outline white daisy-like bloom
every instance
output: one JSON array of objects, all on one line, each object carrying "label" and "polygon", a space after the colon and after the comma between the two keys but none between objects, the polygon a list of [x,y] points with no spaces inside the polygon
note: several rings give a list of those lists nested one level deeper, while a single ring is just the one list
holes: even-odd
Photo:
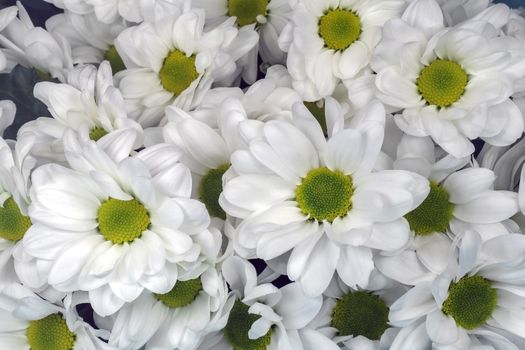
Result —
[{"label": "white daisy-like bloom", "polygon": [[[117,140],[128,143],[135,149],[141,147],[143,142],[143,129],[136,121],[127,117],[125,110],[125,103],[120,91],[113,86],[113,78],[109,61],[105,61],[97,68],[90,65],[78,67],[68,73],[68,83],[41,82],[36,84],[34,90],[34,96],[46,105],[52,117],[40,117],[23,125],[18,134],[18,138],[30,137],[34,139],[34,146],[30,152],[42,161],[65,162],[62,138],[66,130],[75,130],[80,139],[86,141],[90,139],[102,144],[111,144]],[[128,135],[125,139],[119,136],[124,133]]]},{"label": "white daisy-like bloom", "polygon": [[405,133],[415,136],[431,136],[436,143],[449,153],[457,157],[469,156],[474,150],[474,145],[468,140],[480,137],[487,142],[498,146],[509,145],[522,135],[524,124],[520,110],[509,98],[513,92],[513,81],[522,77],[525,69],[525,51],[521,49],[517,39],[506,36],[497,36],[498,32],[505,23],[510,11],[506,5],[501,4],[490,7],[472,19],[452,28],[444,28],[441,7],[433,0],[416,0],[410,4],[401,19],[393,19],[384,25],[382,40],[376,49],[371,65],[377,73],[376,84],[378,97],[386,104],[404,110],[395,116],[397,124]]},{"label": "white daisy-like bloom", "polygon": [[[46,164],[33,171],[29,215],[33,224],[23,238],[23,250],[32,260],[25,260],[25,275],[19,275],[24,284],[36,289],[47,284],[62,292],[87,291],[94,310],[101,316],[113,314],[127,302],[133,302],[144,290],[161,294],[169,292],[178,279],[185,280],[198,276],[206,266],[202,263],[218,243],[219,231],[209,227],[210,219],[203,204],[190,198],[191,178],[188,169],[177,161],[177,154],[167,152],[163,157],[172,159],[166,163],[161,156],[152,160],[140,153],[130,158],[131,144],[123,141],[103,146],[92,141],[80,142],[74,132],[68,130],[64,137],[65,153],[71,169],[55,164]],[[163,168],[158,170],[155,161],[164,162]]]},{"label": "white daisy-like bloom", "polygon": [[242,77],[247,83],[252,84],[257,80],[258,66],[258,58],[260,54],[263,65],[284,64],[286,60],[286,55],[279,47],[278,42],[278,38],[290,18],[292,12],[288,0],[257,0],[253,1],[249,0],[222,0],[216,1],[198,0],[194,0],[192,6],[205,9],[206,15],[206,22],[210,27],[214,27],[225,21],[230,17],[236,17],[235,21],[240,31],[240,36],[246,32],[251,32],[256,31],[259,35],[259,42],[255,47],[240,60],[238,70],[242,73]]},{"label": "white daisy-like bloom", "polygon": [[18,263],[12,258],[14,252],[18,250],[22,255],[21,241],[27,231],[32,224],[28,214],[28,207],[31,201],[30,200],[29,192],[31,184],[30,178],[31,172],[36,163],[35,159],[28,154],[32,146],[30,138],[8,143],[4,139],[0,138],[0,189],[0,285],[10,282],[18,281],[14,271],[18,269]]},{"label": "white daisy-like bloom", "polygon": [[409,289],[381,275],[379,271],[375,270],[371,273],[369,287],[365,290],[353,290],[338,278],[334,278],[325,292],[323,306],[318,315],[305,327],[312,328],[327,336],[344,350],[360,350],[364,349],[371,350],[388,349],[391,342],[399,330],[391,327],[388,323],[389,306]]},{"label": "white daisy-like bloom", "polygon": [[[10,72],[18,63],[26,67],[33,67],[45,75],[47,74],[62,81],[66,80],[67,72],[73,68],[73,64],[70,52],[71,50],[66,41],[59,37],[55,37],[43,28],[34,26],[27,12],[21,3],[17,0],[17,6],[5,10],[3,18],[10,18],[9,22],[0,32],[0,48],[7,59],[3,72]],[[15,10],[18,10],[18,17],[11,18]]]},{"label": "white daisy-like bloom", "polygon": [[497,235],[504,235],[519,229],[515,222],[509,219],[518,212],[517,193],[510,191],[497,191],[492,188],[496,175],[489,169],[472,167],[464,168],[469,161],[469,157],[455,158],[434,145],[430,137],[422,138],[404,135],[397,148],[397,159],[392,163],[393,169],[404,169],[418,173],[430,180],[430,192],[421,205],[405,216],[414,235],[410,245],[403,251],[390,256],[377,256],[375,265],[384,274],[400,282],[411,285],[424,281],[432,280],[437,275],[443,273],[448,264],[448,255],[454,235],[470,230],[477,230],[485,241]]},{"label": "white daisy-like bloom", "polygon": [[[191,350],[196,349],[206,334],[224,327],[227,319],[223,315],[227,306],[228,289],[220,270],[220,261],[215,262],[211,259],[209,266],[201,275],[189,280],[178,280],[174,287],[166,294],[153,294],[145,291],[136,301],[126,305],[114,316],[114,322],[109,340],[109,344],[124,350],[129,349],[139,349],[146,343],[145,349],[170,349]],[[219,252],[220,245],[216,246],[215,257]]]},{"label": "white daisy-like bloom", "polygon": [[58,35],[67,40],[71,49],[71,55],[74,64],[99,63],[106,59],[111,63],[113,74],[117,73],[125,68],[124,64],[113,44],[115,39],[122,31],[128,27],[124,21],[120,20],[110,23],[101,23],[93,13],[82,15],[77,14],[70,11],[50,17],[46,22],[46,27],[49,32],[54,35]]},{"label": "white daisy-like bloom", "polygon": [[351,80],[369,65],[370,59],[374,49],[381,37],[381,28],[385,22],[392,18],[399,17],[407,3],[403,0],[302,0],[294,2],[292,19],[284,29],[279,39],[281,48],[288,53],[287,60],[287,65],[294,82],[293,87],[308,101],[315,101],[331,95],[338,83]]},{"label": "white daisy-like bloom", "polygon": [[108,331],[94,329],[81,318],[75,310],[76,299],[69,294],[62,302],[54,304],[42,298],[23,285],[14,283],[0,289],[0,338],[0,345],[1,349],[25,350],[116,350],[97,337],[108,338]]},{"label": "white daisy-like bloom", "polygon": [[[284,260],[289,278],[299,283],[308,295],[319,295],[325,290],[336,270],[344,282],[351,286],[367,287],[370,272],[374,269],[373,250],[393,251],[402,247],[408,242],[410,229],[403,216],[418,206],[429,193],[428,181],[420,175],[402,170],[371,172],[380,150],[384,133],[385,112],[381,103],[375,101],[354,116],[349,129],[343,129],[343,118],[334,124],[338,128],[327,141],[320,125],[302,103],[294,106],[293,123],[274,120],[265,123],[258,139],[251,140],[249,149],[235,152],[232,156],[232,167],[238,175],[225,183],[219,202],[226,213],[243,220],[237,228],[233,242],[238,254],[269,260],[279,257]],[[339,107],[335,100],[327,98],[327,110],[337,111]]]},{"label": "white daisy-like bloom", "polygon": [[188,110],[194,108],[201,102],[205,92],[209,90],[213,82],[227,77],[235,71],[236,67],[235,61],[249,51],[257,42],[257,36],[239,36],[233,18],[208,31],[204,31],[204,12],[200,9],[190,9],[187,3],[178,14],[174,13],[170,16],[161,18],[155,22],[145,22],[137,26],[124,30],[115,41],[116,48],[127,68],[118,74],[119,86],[126,101],[126,107],[132,117],[145,127],[156,126],[162,117],[166,106],[173,105]]},{"label": "white daisy-like bloom", "polygon": [[[519,271],[524,271],[525,237],[521,234],[512,234],[496,237],[483,243],[477,232],[469,231],[462,238],[457,254],[451,251],[451,258],[447,270],[433,281],[418,284],[395,302],[390,308],[389,322],[395,326],[404,327],[413,325],[420,329],[420,341],[427,337],[438,346],[449,346],[454,349],[468,349],[473,337],[486,339],[485,344],[501,343],[499,349],[518,349],[517,345],[512,346],[512,336],[507,339],[506,334],[514,335],[523,345],[523,330],[525,326],[525,314],[522,309],[525,304],[523,292],[524,283]],[[403,349],[401,346],[394,349]]]},{"label": "white daisy-like bloom", "polygon": [[312,332],[303,332],[304,327],[316,316],[322,306],[322,297],[307,297],[296,283],[288,284],[280,289],[269,283],[263,283],[264,279],[258,280],[255,268],[247,261],[237,256],[227,258],[222,266],[223,275],[231,290],[229,302],[229,312],[224,329],[206,337],[205,341],[197,348],[201,350],[233,350],[237,349],[250,350],[269,350],[334,349],[326,346],[332,342],[321,334],[312,334]]}]

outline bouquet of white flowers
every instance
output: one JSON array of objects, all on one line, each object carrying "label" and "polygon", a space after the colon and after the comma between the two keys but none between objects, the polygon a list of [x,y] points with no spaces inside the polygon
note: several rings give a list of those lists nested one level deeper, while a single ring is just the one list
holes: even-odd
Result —
[{"label": "bouquet of white flowers", "polygon": [[487,0],[49,0],[33,0],[55,12],[39,27],[21,3],[0,10],[0,71],[10,78],[22,70],[31,79],[28,97],[15,94],[13,80],[2,88],[0,111],[0,188],[0,350],[430,350],[525,350],[525,190],[525,137],[525,20],[521,10]]}]

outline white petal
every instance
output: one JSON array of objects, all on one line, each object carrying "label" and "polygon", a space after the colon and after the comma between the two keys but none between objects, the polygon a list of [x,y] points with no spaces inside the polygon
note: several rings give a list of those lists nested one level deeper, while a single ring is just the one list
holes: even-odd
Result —
[{"label": "white petal", "polygon": [[321,308],[322,304],[322,296],[312,298],[305,295],[300,285],[296,283],[291,283],[281,288],[282,297],[277,305],[274,306],[274,310],[283,318],[282,322],[286,329],[300,329],[306,326],[317,314]]},{"label": "white petal", "polygon": [[410,230],[408,222],[403,218],[387,223],[374,223],[372,231],[369,240],[364,244],[371,248],[389,251],[393,251],[401,248],[408,242],[410,235]]},{"label": "white petal", "polygon": [[476,198],[466,203],[458,205],[454,208],[454,216],[466,222],[486,224],[497,223],[509,218],[519,211],[517,197],[516,193],[508,191],[487,191],[477,196]]},{"label": "white petal", "polygon": [[428,315],[426,321],[426,328],[429,335],[430,339],[440,344],[447,345],[454,343],[458,339],[459,335],[459,331],[453,318],[445,315],[442,311],[438,309]]},{"label": "white petal", "polygon": [[482,192],[490,189],[495,179],[495,175],[492,170],[483,168],[469,168],[460,170],[450,175],[443,184],[443,186],[447,191],[449,195],[449,201],[456,204],[466,203]]},{"label": "white petal", "polygon": [[337,266],[337,271],[340,277],[345,283],[353,288],[359,287],[363,288],[367,287],[371,271],[374,269],[374,264],[372,258],[372,253],[370,248],[364,247],[359,247],[347,246],[342,248],[341,249],[341,254]]},{"label": "white petal", "polygon": [[391,305],[390,310],[389,319],[392,324],[398,326],[404,326],[413,321],[432,312],[437,309],[437,306],[430,290],[431,287],[429,282],[423,282],[411,289]]},{"label": "white petal", "polygon": [[362,135],[358,131],[351,129],[347,129],[338,133],[328,141],[323,158],[327,167],[332,170],[338,170],[343,172],[346,174],[351,174],[358,170],[361,164],[364,154],[364,141]]}]

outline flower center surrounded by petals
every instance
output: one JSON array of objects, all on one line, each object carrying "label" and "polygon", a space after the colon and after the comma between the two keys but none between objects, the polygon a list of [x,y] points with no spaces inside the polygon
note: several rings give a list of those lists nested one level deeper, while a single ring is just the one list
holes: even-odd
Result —
[{"label": "flower center surrounded by petals", "polygon": [[177,281],[175,285],[168,293],[162,294],[154,294],[155,298],[160,301],[166,306],[170,308],[178,308],[186,306],[192,303],[196,298],[199,293],[202,289],[202,284],[200,278],[184,281]]},{"label": "flower center surrounded by petals", "polygon": [[17,241],[23,238],[24,234],[29,228],[32,224],[30,218],[22,214],[19,207],[13,198],[14,197],[10,197],[5,200],[2,207],[0,207],[0,237],[12,241]]},{"label": "flower center surrounded by petals", "polygon": [[430,192],[426,198],[417,208],[405,215],[405,217],[409,223],[411,229],[418,235],[428,235],[437,232],[444,232],[448,227],[448,225],[453,216],[454,204],[449,202],[449,195],[447,191],[434,181],[430,181]]},{"label": "flower center surrounded by petals", "polygon": [[226,325],[224,329],[224,337],[235,350],[265,350],[271,341],[271,329],[263,336],[254,340],[248,338],[248,333],[253,323],[261,317],[260,315],[252,314],[248,313],[249,306],[237,300],[234,305],[231,311]]},{"label": "flower center surrounded by petals", "polygon": [[125,242],[130,242],[139,237],[150,226],[150,219],[149,214],[145,207],[140,202],[135,199],[127,200],[127,201],[111,198],[101,204],[98,210],[98,220],[99,230],[105,239],[117,244],[121,244]]},{"label": "flower center surrounded by petals", "polygon": [[267,7],[270,0],[227,0],[228,16],[236,16],[237,18],[236,22],[240,26],[256,23],[258,15],[267,16]]},{"label": "flower center surrounded by petals", "polygon": [[104,128],[96,126],[97,127],[92,128],[89,133],[89,138],[94,141],[97,141],[104,136],[108,134],[108,133]]},{"label": "flower center surrounded by petals", "polygon": [[324,41],[326,47],[335,50],[344,50],[347,48],[358,39],[362,31],[360,17],[350,9],[329,9],[319,20],[319,35]]},{"label": "flower center surrounded by petals", "polygon": [[210,215],[216,217],[223,219],[226,219],[226,215],[224,211],[220,205],[218,201],[219,197],[222,192],[223,188],[222,178],[224,173],[229,169],[230,165],[226,164],[216,169],[212,169],[207,172],[202,178],[200,182],[199,191],[199,198],[205,205]]},{"label": "flower center surrounded by petals", "polygon": [[468,82],[468,76],[464,69],[456,62],[448,60],[436,59],[429,65],[423,68],[416,82],[420,95],[426,100],[428,104],[440,107],[447,107],[458,101],[464,93]]},{"label": "flower center surrounded by petals", "polygon": [[69,350],[73,348],[75,341],[75,334],[68,329],[66,322],[62,316],[58,314],[52,314],[40,320],[31,321],[27,330],[27,338],[30,350]]},{"label": "flower center surrounded by petals", "polygon": [[348,293],[338,300],[332,312],[332,326],[337,329],[340,336],[354,335],[354,337],[361,335],[373,340],[378,340],[388,327],[388,320],[389,308],[382,299],[375,295],[367,292],[359,291],[358,292]]},{"label": "flower center surrounded by petals", "polygon": [[159,72],[160,81],[165,90],[171,92],[176,96],[180,95],[183,91],[189,87],[194,80],[198,78],[198,73],[195,66],[195,55],[187,56],[180,50],[174,49],[176,50],[171,51],[164,61],[162,67]]},{"label": "flower center surrounded by petals", "polygon": [[112,69],[112,73],[115,74],[121,71],[126,69],[126,67],[124,63],[115,46],[111,46],[105,54],[105,59],[108,60]]},{"label": "flower center surrounded by petals", "polygon": [[484,324],[491,316],[497,305],[497,292],[492,286],[491,282],[480,276],[468,276],[461,278],[458,282],[450,284],[448,297],[443,304],[442,309],[443,313],[452,317],[458,326],[469,330],[477,328]]},{"label": "flower center surrounded by petals", "polygon": [[325,109],[321,100],[317,102],[303,102],[306,107],[318,122],[320,125],[322,129],[325,136],[326,138],[327,136],[327,128],[325,110]]},{"label": "flower center surrounded by petals", "polygon": [[339,171],[332,171],[327,168],[323,167],[315,169],[309,171],[295,191],[297,204],[303,213],[318,221],[325,221],[332,222],[335,218],[344,216],[351,210],[352,206],[351,200],[353,192],[353,187],[352,178]]}]

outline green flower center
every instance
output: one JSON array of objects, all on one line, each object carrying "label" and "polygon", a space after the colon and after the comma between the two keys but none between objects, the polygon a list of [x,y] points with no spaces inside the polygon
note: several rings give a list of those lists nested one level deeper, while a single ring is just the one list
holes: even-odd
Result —
[{"label": "green flower center", "polygon": [[248,313],[249,306],[237,300],[232,309],[228,318],[227,324],[224,329],[224,334],[225,338],[233,348],[233,350],[265,350],[271,341],[271,329],[263,336],[254,340],[248,338],[248,333],[253,323],[262,316]]},{"label": "green flower center", "polygon": [[27,330],[27,337],[30,349],[33,350],[69,350],[73,348],[75,341],[75,334],[68,329],[66,322],[62,316],[58,314],[52,314],[40,320],[31,321]]},{"label": "green flower center", "polygon": [[195,54],[188,57],[181,51],[176,49],[171,51],[164,61],[159,73],[161,83],[165,90],[171,92],[176,96],[180,95],[183,91],[189,87],[194,80],[198,78],[198,73],[195,66]]},{"label": "green flower center", "polygon": [[107,52],[105,54],[105,59],[108,60],[111,66],[113,74],[115,74],[121,71],[126,69],[126,67],[115,46],[111,46]]},{"label": "green flower center", "polygon": [[142,233],[149,227],[150,223],[149,213],[141,203],[135,199],[127,200],[127,201],[111,198],[101,204],[98,210],[98,220],[99,230],[105,239],[117,244],[121,244],[125,242],[131,242],[136,238],[140,237]]},{"label": "green flower center", "polygon": [[361,335],[373,340],[378,340],[388,327],[388,320],[389,308],[382,299],[375,295],[367,292],[360,291],[347,294],[337,301],[332,313],[332,326],[338,330],[339,335],[344,336],[351,335],[356,336]]},{"label": "green flower center", "polygon": [[449,295],[443,304],[442,309],[443,313],[452,317],[458,325],[465,329],[471,330],[481,326],[490,318],[497,305],[497,292],[492,286],[491,282],[480,276],[467,276],[462,278],[456,283],[451,284],[449,290]]},{"label": "green flower center", "polygon": [[108,134],[108,133],[104,128],[97,126],[93,128],[92,128],[89,133],[89,138],[94,141],[98,141],[99,139]]},{"label": "green flower center", "polygon": [[199,198],[205,205],[210,215],[216,217],[223,219],[226,219],[226,215],[224,211],[218,202],[220,194],[222,193],[223,187],[222,178],[224,173],[228,170],[230,166],[228,163],[216,169],[212,169],[207,172],[202,178],[200,182],[199,191]]},{"label": "green flower center", "polygon": [[177,281],[174,287],[168,293],[164,294],[154,294],[154,296],[166,306],[170,308],[178,308],[186,306],[192,303],[196,298],[199,293],[202,289],[202,284],[200,278],[184,281]]},{"label": "green flower center", "polygon": [[295,190],[296,198],[299,207],[303,213],[318,221],[325,221],[332,222],[335,218],[344,216],[351,210],[352,206],[351,200],[353,192],[353,187],[352,178],[339,171],[332,171],[327,168],[323,167],[310,170]]},{"label": "green flower center", "polygon": [[257,16],[261,15],[266,17],[267,13],[267,7],[270,0],[227,0],[228,16],[235,16],[237,17],[236,21],[239,26],[242,26],[258,22],[257,21]]},{"label": "green flower center", "polygon": [[24,234],[29,228],[32,224],[30,218],[22,214],[18,206],[13,197],[9,197],[9,198],[5,200],[2,207],[0,207],[0,237],[12,241],[17,241],[23,238]]},{"label": "green flower center", "polygon": [[346,9],[330,9],[319,19],[319,35],[324,41],[326,47],[335,50],[344,50],[357,40],[362,32],[360,18],[354,11]]},{"label": "green flower center", "polygon": [[320,125],[322,129],[325,136],[326,138],[327,136],[327,128],[325,112],[324,106],[319,106],[319,102],[303,102],[306,107],[318,122]]},{"label": "green flower center", "polygon": [[434,181],[430,181],[430,191],[427,197],[417,208],[405,215],[405,217],[409,223],[411,229],[418,235],[428,235],[437,232],[444,232],[448,227],[448,225],[453,216],[454,204],[449,202],[449,195],[447,191]]},{"label": "green flower center", "polygon": [[458,101],[465,91],[468,80],[468,76],[464,69],[456,62],[447,60],[436,59],[429,65],[423,68],[416,82],[420,95],[426,100],[428,104],[440,107],[447,107]]}]

